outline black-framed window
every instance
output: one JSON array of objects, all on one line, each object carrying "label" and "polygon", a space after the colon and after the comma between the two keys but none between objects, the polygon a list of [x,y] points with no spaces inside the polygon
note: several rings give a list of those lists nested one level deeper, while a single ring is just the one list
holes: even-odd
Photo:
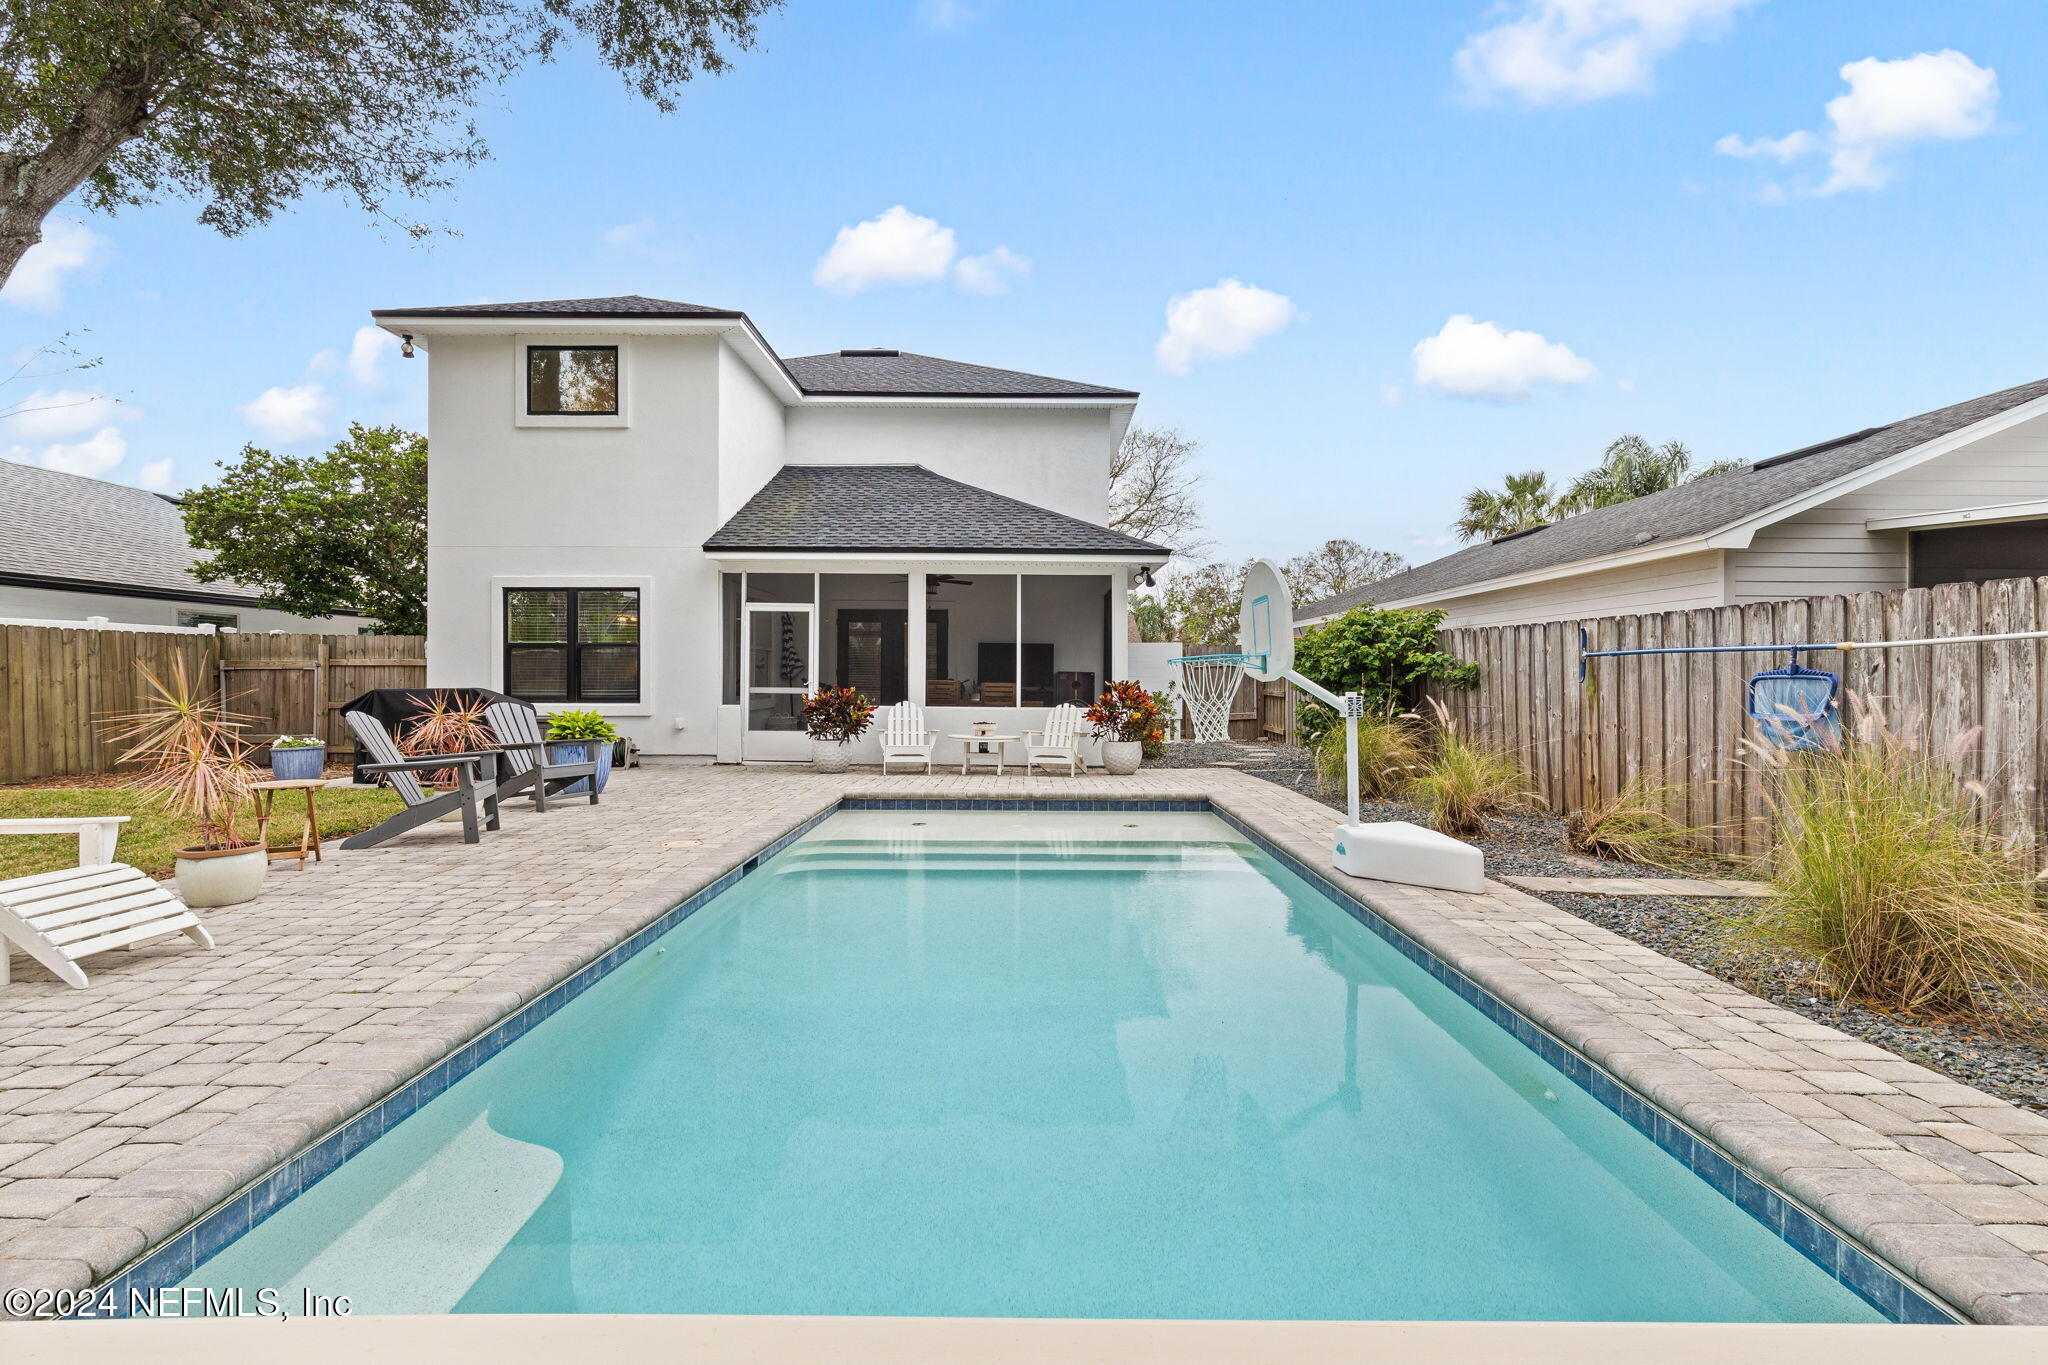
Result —
[{"label": "black-framed window", "polygon": [[619,411],[619,348],[615,346],[553,346],[531,345],[527,347],[526,410],[530,416],[615,416]]},{"label": "black-framed window", "polygon": [[177,614],[177,625],[186,628],[205,626],[212,626],[218,629],[238,629],[239,614],[185,610],[179,610]]},{"label": "black-framed window", "polygon": [[505,590],[504,631],[504,692],[534,702],[637,703],[640,698],[640,592],[633,588],[510,588]]}]

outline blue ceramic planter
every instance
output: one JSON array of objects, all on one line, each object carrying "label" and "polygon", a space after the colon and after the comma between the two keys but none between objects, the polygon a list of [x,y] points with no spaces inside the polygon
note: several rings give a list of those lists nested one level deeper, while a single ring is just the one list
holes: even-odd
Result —
[{"label": "blue ceramic planter", "polygon": [[312,747],[271,748],[270,763],[276,780],[307,780],[322,777],[326,752],[325,745]]},{"label": "blue ceramic planter", "polygon": [[[604,740],[549,740],[550,762],[560,764],[588,762],[595,756],[597,790],[600,794],[605,790],[612,766],[613,742]],[[562,790],[564,795],[588,794],[590,778],[578,780]]]}]

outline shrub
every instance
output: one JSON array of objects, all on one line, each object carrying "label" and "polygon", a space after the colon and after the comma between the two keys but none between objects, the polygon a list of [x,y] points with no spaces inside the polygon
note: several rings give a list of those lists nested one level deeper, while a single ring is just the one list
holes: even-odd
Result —
[{"label": "shrub", "polygon": [[1769,753],[1766,788],[1776,839],[1768,864],[1776,899],[1751,913],[1751,933],[1816,958],[1829,985],[1842,995],[1898,1009],[1991,1011],[2016,1004],[2028,988],[2048,987],[2048,925],[2031,868],[1985,827],[1968,791],[1947,765],[1865,715],[1853,742],[1809,753]]},{"label": "shrub", "polygon": [[805,698],[803,712],[807,734],[812,738],[834,742],[848,742],[864,734],[871,725],[876,707],[854,687],[825,688]]},{"label": "shrub", "polygon": [[1682,788],[1639,774],[1628,779],[1614,796],[1597,798],[1566,816],[1565,841],[1568,848],[1578,853],[1676,871],[1699,864],[1707,854],[1707,829],[1687,826],[1668,813],[1684,796]]},{"label": "shrub", "polygon": [[1165,711],[1156,697],[1135,681],[1114,680],[1109,682],[1097,700],[1085,713],[1095,738],[1113,741],[1132,742],[1155,746],[1164,743]]},{"label": "shrub", "polygon": [[1427,811],[1432,825],[1441,832],[1457,837],[1475,837],[1487,833],[1489,817],[1539,805],[1534,785],[1523,765],[1511,756],[1470,740],[1448,722],[1440,708],[1427,763],[1408,785],[1408,796]]},{"label": "shrub", "polygon": [[[1398,795],[1427,763],[1429,756],[1418,718],[1410,713],[1370,712],[1358,721],[1358,790],[1361,798],[1383,799]],[[1343,791],[1347,762],[1345,726],[1334,722],[1323,733],[1312,750],[1317,775],[1327,788]]]},{"label": "shrub", "polygon": [[[1331,621],[1303,632],[1295,641],[1295,669],[1333,692],[1357,691],[1365,696],[1368,712],[1394,712],[1410,702],[1417,686],[1428,681],[1466,689],[1478,682],[1478,668],[1438,649],[1437,633],[1445,613],[1438,611],[1382,609],[1364,604]],[[1296,714],[1302,744],[1312,748],[1339,717],[1319,703],[1306,702]]]}]

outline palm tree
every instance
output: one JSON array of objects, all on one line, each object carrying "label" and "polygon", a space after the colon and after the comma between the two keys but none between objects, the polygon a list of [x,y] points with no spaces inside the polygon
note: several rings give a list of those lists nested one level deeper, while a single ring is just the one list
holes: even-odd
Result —
[{"label": "palm tree", "polygon": [[1490,540],[1546,524],[1560,514],[1559,498],[1547,475],[1540,471],[1532,470],[1508,476],[1501,490],[1476,488],[1467,493],[1463,505],[1463,514],[1453,527],[1466,540]]},{"label": "palm tree", "polygon": [[1641,436],[1627,433],[1609,444],[1600,465],[1578,477],[1560,500],[1560,512],[1575,513],[1618,504],[1744,465],[1741,461],[1722,461],[1694,470],[1690,449],[1675,440],[1654,448]]}]

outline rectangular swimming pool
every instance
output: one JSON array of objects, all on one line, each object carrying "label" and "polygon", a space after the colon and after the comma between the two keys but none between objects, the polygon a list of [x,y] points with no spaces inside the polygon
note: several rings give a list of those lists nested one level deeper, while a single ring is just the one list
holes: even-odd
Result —
[{"label": "rectangular swimming pool", "polygon": [[187,1285],[349,1294],[356,1313],[639,1312],[1318,1319],[1468,1319],[1854,1322],[1881,1320],[1864,1302],[1395,949],[1212,814],[859,810],[836,813],[191,1273]]}]

